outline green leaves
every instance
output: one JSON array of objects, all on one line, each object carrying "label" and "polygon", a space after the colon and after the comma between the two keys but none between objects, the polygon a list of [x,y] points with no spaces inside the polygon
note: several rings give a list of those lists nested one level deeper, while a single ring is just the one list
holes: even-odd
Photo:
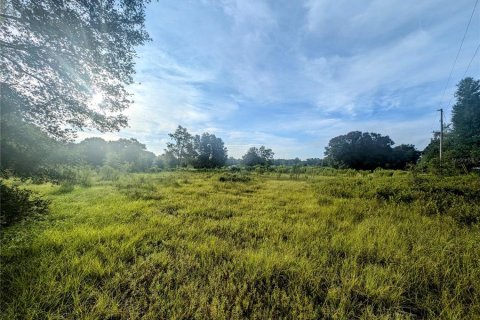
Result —
[{"label": "green leaves", "polygon": [[248,150],[246,154],[242,157],[242,162],[247,166],[254,166],[258,165],[267,166],[272,164],[273,163],[273,159],[274,153],[271,149],[268,149],[264,146],[259,147],[261,148],[252,147]]},{"label": "green leaves", "polygon": [[440,169],[439,152],[439,133],[436,132],[430,143],[423,152],[421,165],[427,167],[431,170],[440,171],[444,174],[460,172],[464,172],[480,164],[480,80],[474,80],[473,78],[467,77],[459,82],[455,96],[457,99],[452,111],[452,129],[448,128],[444,134],[443,145],[443,160]]},{"label": "green leaves", "polygon": [[[101,131],[117,130],[127,125],[127,119],[121,113],[131,102],[125,86],[133,82],[135,46],[140,45],[149,39],[144,27],[145,5],[148,1],[132,0],[84,1],[80,0],[60,1],[49,0],[43,1],[28,1],[11,0],[2,5],[0,32],[1,45],[0,60],[3,66],[0,70],[1,84],[1,106],[19,114],[27,121],[38,126],[44,131],[57,138],[72,138],[75,131],[87,127],[92,127]],[[91,99],[95,92],[101,93],[105,99],[99,108],[92,108]]]},{"label": "green leaves", "polygon": [[48,206],[50,202],[41,198],[33,193],[32,191],[25,189],[21,189],[15,186],[9,186],[0,181],[0,196],[1,200],[0,213],[0,226],[8,226],[23,219],[37,215],[42,215],[48,213]]},{"label": "green leaves", "polygon": [[196,168],[215,168],[224,166],[227,159],[227,151],[221,138],[217,138],[214,134],[205,133],[194,136],[189,133],[187,129],[181,126],[178,126],[175,132],[168,135],[172,140],[172,142],[167,143],[167,147],[165,157],[170,158],[178,166],[183,167],[188,165],[192,165]]},{"label": "green leaves", "polygon": [[412,145],[402,145],[392,148],[394,142],[387,136],[376,133],[353,131],[345,135],[341,135],[331,139],[326,149],[325,154],[328,162],[335,167],[345,167],[362,170],[373,170],[380,167],[381,168],[404,169],[408,163],[416,163],[420,154]]}]

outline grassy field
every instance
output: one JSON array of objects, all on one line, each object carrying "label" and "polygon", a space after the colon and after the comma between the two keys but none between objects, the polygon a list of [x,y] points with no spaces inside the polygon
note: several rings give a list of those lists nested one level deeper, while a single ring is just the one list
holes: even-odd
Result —
[{"label": "grassy field", "polygon": [[325,171],[295,176],[277,173],[178,172],[151,174],[125,174],[119,177],[93,176],[91,186],[50,185],[25,185],[52,200],[51,213],[43,218],[26,221],[3,230],[1,238],[1,319],[361,319],[480,319],[480,180],[478,176],[448,177],[417,176],[406,172],[381,171],[370,173]]}]

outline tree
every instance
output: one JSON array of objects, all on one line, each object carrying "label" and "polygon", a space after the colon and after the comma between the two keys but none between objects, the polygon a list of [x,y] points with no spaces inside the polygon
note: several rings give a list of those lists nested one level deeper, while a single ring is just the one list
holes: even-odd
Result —
[{"label": "tree", "polygon": [[142,44],[149,39],[144,27],[146,0],[115,0],[95,1],[73,0],[67,1],[45,0],[6,0],[2,5],[0,16],[0,59],[2,66],[0,70],[0,102],[4,113],[15,113],[25,121],[34,124],[50,135],[58,138],[67,139],[73,137],[75,131],[88,126],[103,131],[119,130],[127,125],[127,119],[121,113],[131,102],[125,86],[133,83],[135,47]]},{"label": "tree", "polygon": [[435,132],[429,144],[423,151],[420,163],[422,167],[438,170],[440,169],[444,172],[455,172],[459,170],[462,172],[480,164],[480,80],[475,80],[471,77],[467,77],[458,83],[455,95],[456,101],[452,111],[452,123],[446,126],[444,131],[443,142],[442,162],[440,168],[439,154],[440,132]]},{"label": "tree", "polygon": [[0,120],[0,169],[3,171],[8,170],[18,176],[24,177],[39,176],[44,174],[46,169],[61,164],[71,162],[78,157],[70,149],[69,145],[60,142],[53,139],[43,132],[37,127],[29,123],[25,123],[13,115],[4,115],[2,111],[2,116]]},{"label": "tree", "polygon": [[453,127],[452,131],[457,158],[480,158],[480,80],[475,80],[471,77],[467,77],[459,82],[455,96],[457,100],[452,111],[452,123]]},{"label": "tree", "polygon": [[146,145],[133,138],[128,139],[120,139],[116,141],[112,141],[108,142],[107,164],[115,168],[115,162],[117,162],[117,166],[126,166],[129,171],[136,172],[149,170],[153,166],[156,157],[154,153],[146,150]]},{"label": "tree", "polygon": [[212,134],[204,133],[201,135],[192,136],[187,129],[181,126],[178,126],[175,132],[168,135],[174,141],[168,143],[161,165],[166,166],[170,164],[172,159],[176,160],[176,165],[181,167],[183,166],[192,165],[196,168],[215,168],[224,166],[227,160],[227,151],[221,138],[219,138]]},{"label": "tree", "polygon": [[417,163],[417,162],[420,157],[421,152],[415,149],[414,145],[408,144],[403,144],[393,148],[389,167],[393,169],[398,169],[405,170],[408,164],[413,164]]},{"label": "tree", "polygon": [[197,135],[195,138],[195,150],[196,158],[193,165],[197,168],[216,168],[224,166],[226,162],[227,158],[227,148],[224,147],[224,143],[221,138],[217,138],[215,135],[207,133],[203,133],[202,136]]},{"label": "tree", "polygon": [[347,167],[357,169],[372,170],[378,167],[385,167],[385,164],[388,162],[391,151],[391,146],[395,143],[387,136],[383,136],[377,133],[363,133],[359,131],[354,131],[344,135],[338,136],[330,140],[325,152],[328,162],[335,167]]},{"label": "tree", "polygon": [[168,143],[165,152],[170,154],[174,156],[177,160],[177,166],[186,166],[191,160],[195,158],[194,141],[193,137],[187,130],[187,129],[179,125],[174,133],[170,133],[169,136],[173,141]]},{"label": "tree", "polygon": [[246,154],[242,157],[242,161],[246,166],[265,165],[270,165],[274,162],[273,161],[274,152],[270,149],[265,148],[265,146],[261,146],[260,148],[252,147],[248,150]]},{"label": "tree", "polygon": [[108,143],[104,139],[96,137],[91,137],[93,138],[88,138],[80,142],[77,146],[84,161],[88,164],[94,166],[99,166],[103,165],[106,159],[108,150]]},{"label": "tree", "polygon": [[259,154],[264,163],[262,164],[266,165],[270,165],[273,164],[274,151],[273,153],[272,149],[268,149],[264,146],[262,146],[257,150],[259,150]]},{"label": "tree", "polygon": [[330,140],[325,152],[327,163],[335,167],[345,167],[364,170],[372,170],[379,167],[383,168],[404,169],[408,163],[416,163],[419,157],[419,152],[415,149],[413,145],[403,145],[393,148],[394,142],[387,136],[380,135],[382,134],[354,131],[344,135],[338,136]]},{"label": "tree", "polygon": [[157,167],[161,169],[174,168],[177,164],[177,160],[171,153],[167,152],[163,154],[158,156],[155,163],[156,167]]}]

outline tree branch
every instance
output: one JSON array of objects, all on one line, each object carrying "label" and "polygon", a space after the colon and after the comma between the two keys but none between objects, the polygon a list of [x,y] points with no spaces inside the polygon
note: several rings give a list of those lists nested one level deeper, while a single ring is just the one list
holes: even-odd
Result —
[{"label": "tree branch", "polygon": [[0,53],[1,56],[8,60],[17,67],[20,71],[21,72],[35,79],[46,86],[46,87],[50,87],[50,85],[42,79],[34,75],[23,69],[23,67],[17,62],[5,55]]},{"label": "tree branch", "polygon": [[3,14],[5,13],[0,13],[0,17],[2,18],[14,20],[20,22],[24,21],[20,18],[22,17],[16,17],[11,15]]}]

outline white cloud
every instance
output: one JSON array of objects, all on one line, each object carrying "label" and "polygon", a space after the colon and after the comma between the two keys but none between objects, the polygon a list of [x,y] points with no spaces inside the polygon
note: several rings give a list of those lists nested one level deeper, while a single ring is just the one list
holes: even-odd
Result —
[{"label": "white cloud", "polygon": [[[249,1],[237,0],[191,2],[187,7],[181,2],[167,0],[161,5],[152,2],[147,23],[154,41],[141,49],[137,67],[136,84],[131,87],[136,103],[126,112],[130,119],[130,127],[114,135],[120,137],[136,137],[156,153],[162,152],[169,134],[180,124],[196,135],[207,131],[223,138],[232,156],[241,157],[250,146],[265,145],[273,149],[279,157],[303,157],[322,156],[324,147],[332,137],[354,130],[371,131],[387,134],[397,143],[413,143],[422,148],[428,142],[445,82],[472,6],[471,2],[432,1],[346,1],[308,0],[304,2]],[[480,35],[480,29],[475,30],[477,15],[467,38],[451,83],[447,91],[448,97],[468,61]]]}]

